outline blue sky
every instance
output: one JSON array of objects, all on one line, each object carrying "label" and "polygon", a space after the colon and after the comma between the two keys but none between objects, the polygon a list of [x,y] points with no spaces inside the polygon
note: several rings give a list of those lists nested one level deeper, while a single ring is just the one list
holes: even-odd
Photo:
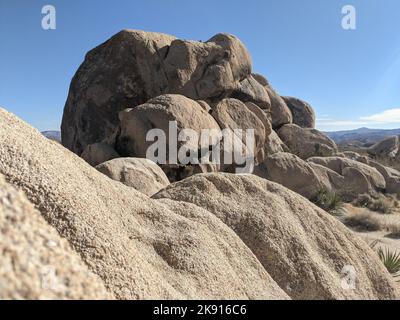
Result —
[{"label": "blue sky", "polygon": [[[400,128],[400,1],[396,0],[229,0],[212,1],[172,0],[80,0],[49,0],[45,1],[29,0],[0,0],[0,105],[21,117],[40,130],[58,129],[71,78],[82,61],[86,52],[122,29],[138,29],[168,33],[184,39],[206,40],[218,32],[225,32],[237,35],[247,46],[253,57],[254,71],[264,74],[281,95],[295,96],[310,102],[316,111],[319,129],[334,130],[356,128],[364,126],[375,128]],[[41,27],[42,7],[47,4],[54,5],[57,11],[57,29],[45,31]],[[341,27],[342,7],[350,3],[356,8],[357,20],[357,30],[347,31]]]}]

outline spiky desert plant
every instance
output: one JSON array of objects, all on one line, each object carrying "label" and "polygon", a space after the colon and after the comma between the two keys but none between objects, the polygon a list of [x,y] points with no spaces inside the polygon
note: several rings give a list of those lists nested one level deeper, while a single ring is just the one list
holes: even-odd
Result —
[{"label": "spiky desert plant", "polygon": [[400,253],[398,252],[392,251],[388,248],[384,249],[380,248],[378,250],[378,255],[380,259],[383,263],[390,274],[391,274],[395,277],[399,277],[400,275]]},{"label": "spiky desert plant", "polygon": [[385,250],[380,247],[376,250],[377,243],[381,242],[377,239],[369,244],[371,248],[375,250],[377,253],[381,261],[384,265],[390,274],[395,278],[400,278],[400,254],[399,252],[391,251],[387,246]]}]

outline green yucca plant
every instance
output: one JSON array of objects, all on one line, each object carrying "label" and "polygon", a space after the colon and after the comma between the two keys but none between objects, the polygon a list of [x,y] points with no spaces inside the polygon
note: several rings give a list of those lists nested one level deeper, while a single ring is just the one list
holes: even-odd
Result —
[{"label": "green yucca plant", "polygon": [[[393,277],[398,278],[400,277],[400,253],[398,252],[392,251],[388,248],[382,249],[382,247],[378,248],[377,253],[380,259],[388,271]],[[370,244],[371,248],[375,248],[378,242],[378,239]]]},{"label": "green yucca plant", "polygon": [[378,251],[378,255],[380,259],[383,263],[388,271],[395,277],[400,277],[400,253],[398,252],[390,251],[387,247],[385,250],[379,247]]}]

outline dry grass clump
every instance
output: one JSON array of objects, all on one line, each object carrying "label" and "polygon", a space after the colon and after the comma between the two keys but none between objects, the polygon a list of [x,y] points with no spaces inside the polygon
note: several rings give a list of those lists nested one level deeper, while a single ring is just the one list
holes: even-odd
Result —
[{"label": "dry grass clump", "polygon": [[[400,221],[397,222],[397,223],[388,224],[386,227],[389,232],[390,232],[388,236],[389,237],[395,239],[400,239]],[[399,219],[400,220],[400,216]]]},{"label": "dry grass clump", "polygon": [[342,222],[349,227],[357,231],[378,231],[383,229],[383,224],[378,215],[366,210],[356,214],[352,213],[345,216]]},{"label": "dry grass clump", "polygon": [[373,196],[366,194],[362,194],[357,197],[352,203],[354,206],[359,207],[367,208],[373,211],[385,214],[390,214],[394,212],[394,208],[398,207],[398,201],[392,197],[383,195],[384,194],[378,194],[377,196]]},{"label": "dry grass clump", "polygon": [[400,214],[396,213],[390,214],[383,214],[373,211],[372,211],[367,208],[364,209],[353,207],[347,204],[345,216],[341,219],[344,224],[353,229],[357,231],[366,231],[370,232],[375,231],[388,231],[390,238],[400,238]]}]

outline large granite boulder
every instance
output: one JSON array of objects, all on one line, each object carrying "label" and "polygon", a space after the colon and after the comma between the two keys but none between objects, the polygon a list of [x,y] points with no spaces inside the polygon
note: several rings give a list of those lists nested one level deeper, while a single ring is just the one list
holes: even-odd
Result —
[{"label": "large granite boulder", "polygon": [[252,76],[258,83],[264,87],[267,92],[270,99],[270,109],[272,121],[272,125],[275,130],[285,124],[289,124],[293,122],[292,114],[290,110],[286,104],[284,100],[271,86],[266,78],[259,74],[253,74]]},{"label": "large granite boulder", "polygon": [[292,114],[293,118],[293,123],[303,128],[315,128],[315,113],[312,107],[308,103],[297,98],[291,97],[282,97]]},{"label": "large granite boulder", "polygon": [[250,129],[254,130],[254,145],[252,147],[254,153],[253,156],[257,163],[262,161],[264,157],[264,146],[270,132],[270,127],[265,127],[268,123],[268,118],[261,118],[262,114],[258,112],[256,106],[248,106],[239,100],[230,98],[223,100],[214,107],[211,114],[217,122],[222,130],[226,129],[231,130],[234,134],[237,129],[241,130],[241,136],[238,137],[248,150],[246,151],[252,151],[247,147],[246,134],[246,130]]},{"label": "large granite boulder", "polygon": [[87,145],[102,141],[113,133],[119,122],[118,113],[124,109],[138,106],[157,96],[168,93],[182,94],[189,98],[197,100],[216,101],[231,94],[237,88],[250,95],[248,99],[258,102],[263,101],[268,105],[268,99],[260,88],[248,92],[252,82],[251,76],[251,58],[246,48],[236,37],[225,34],[218,34],[206,42],[184,41],[165,34],[130,30],[123,30],[104,43],[92,50],[86,55],[85,60],[73,78],[64,111],[62,126],[62,144],[80,156]]},{"label": "large granite boulder", "polygon": [[371,160],[368,163],[369,166],[373,167],[384,177],[386,184],[386,193],[400,195],[400,172],[397,170],[393,168],[386,166],[383,165],[375,161]]},{"label": "large granite boulder", "polygon": [[169,185],[169,181],[167,177],[160,167],[150,160],[143,158],[118,158],[100,164],[96,166],[96,169],[110,178],[120,182],[141,192],[146,195],[150,196]]},{"label": "large granite boulder", "polygon": [[340,191],[347,198],[353,198],[360,194],[375,194],[378,192],[385,191],[386,187],[386,183],[384,178],[378,170],[366,164],[357,161],[339,157],[311,157],[307,161],[324,166],[343,176],[344,180],[343,187]]},{"label": "large granite boulder", "polygon": [[393,159],[398,155],[400,150],[399,151],[400,146],[399,137],[397,136],[393,136],[384,139],[381,141],[368,148],[368,152],[371,156],[380,158]]},{"label": "large granite boulder", "polygon": [[92,144],[86,146],[86,147],[80,156],[87,162],[91,165],[95,166],[104,162],[120,157],[120,156],[115,150],[113,145],[105,142],[99,142]]},{"label": "large granite boulder", "polygon": [[301,195],[309,199],[313,198],[320,190],[333,190],[329,179],[322,179],[314,170],[310,164],[293,154],[280,152],[267,156],[263,164],[266,169],[265,174],[260,176],[274,182],[276,182]]},{"label": "large granite boulder", "polygon": [[[207,210],[212,213],[232,229],[252,251],[263,266],[285,292],[293,299],[358,299],[395,298],[398,293],[396,285],[373,250],[363,241],[336,219],[304,198],[280,185],[252,175],[236,175],[220,173],[196,175],[171,185],[152,197],[156,199],[172,199],[178,204],[184,202],[194,204]],[[356,273],[357,277],[352,290],[344,278],[349,266]]]},{"label": "large granite boulder", "polygon": [[261,108],[269,111],[271,108],[271,101],[267,89],[260,84],[253,76],[249,76],[239,83],[238,87],[228,96],[238,99],[244,102],[251,102],[257,105]]},{"label": "large granite boulder", "polygon": [[337,152],[337,147],[334,141],[321,132],[315,129],[307,128],[302,128],[295,124],[288,124],[281,127],[277,132],[280,138],[283,142],[288,147],[290,151],[298,156],[303,159],[316,156],[331,156]]},{"label": "large granite boulder", "polygon": [[[127,109],[119,113],[120,123],[119,133],[116,140],[116,149],[122,156],[137,157],[145,158],[149,148],[155,142],[145,138],[151,129],[158,129],[162,131],[167,139],[166,142],[169,144],[169,130],[172,122],[176,122],[177,135],[184,129],[191,129],[200,137],[202,129],[209,129],[211,134],[210,141],[216,144],[219,140],[220,128],[218,124],[210,114],[197,102],[181,95],[171,94],[159,96],[150,100],[146,103],[131,109]],[[193,139],[188,141],[178,141],[178,137],[176,137],[177,149],[184,147],[189,150],[198,151],[201,145],[201,141]],[[169,157],[169,145],[167,145],[167,160]]]}]

